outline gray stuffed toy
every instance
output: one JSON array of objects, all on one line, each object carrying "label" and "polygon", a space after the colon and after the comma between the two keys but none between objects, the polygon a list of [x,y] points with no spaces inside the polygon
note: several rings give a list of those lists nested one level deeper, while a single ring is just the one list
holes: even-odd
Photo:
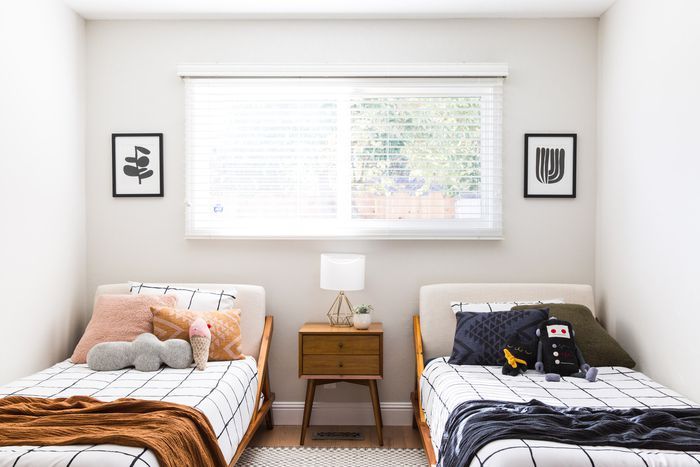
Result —
[{"label": "gray stuffed toy", "polygon": [[192,348],[187,341],[180,339],[172,339],[161,342],[155,335],[148,333],[140,334],[133,342],[109,342],[97,344],[88,352],[87,363],[89,368],[96,371],[110,371],[119,370],[131,366],[140,371],[156,371],[164,364],[172,368],[182,369],[190,366],[193,362]]}]

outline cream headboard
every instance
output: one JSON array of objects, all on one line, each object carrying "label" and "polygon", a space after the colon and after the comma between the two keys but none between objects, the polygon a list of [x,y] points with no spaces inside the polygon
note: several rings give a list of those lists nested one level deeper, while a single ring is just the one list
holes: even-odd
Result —
[{"label": "cream headboard", "polygon": [[[241,309],[242,352],[257,359],[263,331],[265,318],[265,291],[263,287],[255,285],[235,284],[216,284],[193,283],[189,284],[171,284],[175,286],[219,290],[223,288],[234,287],[237,291],[235,306]],[[129,294],[129,284],[111,284],[98,286],[95,297],[104,294]]]},{"label": "cream headboard", "polygon": [[457,301],[475,303],[558,299],[562,299],[567,303],[573,303],[585,305],[595,314],[593,290],[590,285],[568,284],[546,284],[496,283],[489,284],[467,283],[437,284],[424,286],[420,288],[419,309],[424,357],[426,361],[431,358],[449,355],[451,354],[456,323],[456,319],[449,303]]}]

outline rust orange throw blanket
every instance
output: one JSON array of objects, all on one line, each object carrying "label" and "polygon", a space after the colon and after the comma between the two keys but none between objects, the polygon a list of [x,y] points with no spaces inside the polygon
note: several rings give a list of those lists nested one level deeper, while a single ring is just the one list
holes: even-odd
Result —
[{"label": "rust orange throw blanket", "polygon": [[185,465],[208,467],[221,467],[226,465],[215,435],[207,418],[200,412],[188,406],[166,402],[131,399],[121,399],[111,402],[102,402],[86,396],[76,396],[68,398],[49,399],[31,397],[11,396],[0,399],[0,446],[25,445],[112,444],[147,448],[153,451],[162,467],[177,467]]}]

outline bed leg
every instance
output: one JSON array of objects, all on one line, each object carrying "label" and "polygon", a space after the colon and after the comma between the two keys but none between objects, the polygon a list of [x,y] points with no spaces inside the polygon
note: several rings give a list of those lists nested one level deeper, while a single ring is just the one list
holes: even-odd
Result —
[{"label": "bed leg", "polygon": [[[271,394],[270,387],[270,379],[269,370],[270,369],[266,368],[266,372],[263,384],[263,393],[266,400],[270,399],[274,399],[274,395]],[[272,409],[272,405],[265,415],[265,425],[267,430],[270,430],[274,428],[274,423]]]},{"label": "bed leg", "polygon": [[271,408],[266,415],[265,418],[266,428],[267,430],[271,430],[274,428],[274,424],[272,410]]},{"label": "bed leg", "polygon": [[270,408],[265,415],[265,426],[267,430],[271,430],[274,428],[273,409],[271,405]]},{"label": "bed leg", "polygon": [[412,428],[414,429],[419,429],[417,413],[416,392],[411,392],[410,397],[410,398],[412,405]]}]

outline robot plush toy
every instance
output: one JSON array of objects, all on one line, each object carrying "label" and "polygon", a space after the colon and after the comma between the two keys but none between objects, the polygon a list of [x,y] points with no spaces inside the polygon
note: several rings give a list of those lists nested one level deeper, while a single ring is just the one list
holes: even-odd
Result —
[{"label": "robot plush toy", "polygon": [[537,331],[537,335],[539,339],[535,369],[541,373],[546,373],[545,380],[550,381],[559,381],[561,376],[584,378],[592,382],[596,381],[598,370],[589,366],[585,361],[582,354],[575,341],[574,331],[571,323],[553,317],[541,324]]}]

